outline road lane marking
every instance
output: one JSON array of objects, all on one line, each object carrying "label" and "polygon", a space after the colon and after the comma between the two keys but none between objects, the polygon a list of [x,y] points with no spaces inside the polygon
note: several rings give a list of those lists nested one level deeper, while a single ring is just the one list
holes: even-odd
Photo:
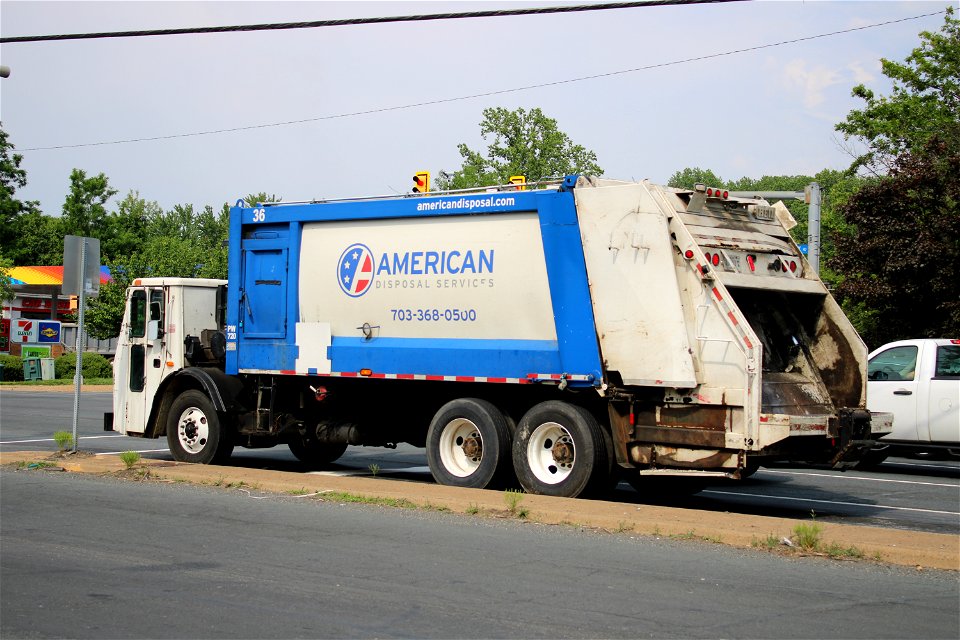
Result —
[{"label": "road lane marking", "polygon": [[788,475],[812,476],[852,480],[862,480],[878,482],[898,483],[955,488],[960,487],[960,482],[951,484],[904,480],[889,479],[869,477],[857,476],[842,474],[833,474],[806,472],[801,472],[774,470],[764,468],[760,473],[768,473]]},{"label": "road lane marking", "polygon": [[[155,449],[151,450],[135,450],[132,452],[139,453],[143,453],[162,452],[169,453],[169,449]],[[98,452],[94,454],[99,456],[103,455],[119,455],[128,451],[118,451],[116,452]]]},{"label": "road lane marking", "polygon": [[839,501],[814,499],[810,498],[800,498],[738,492],[733,492],[710,490],[702,490],[700,494],[714,494],[721,495],[740,496],[754,498],[765,498],[790,501],[850,506],[917,512],[960,516],[959,512],[903,507],[864,503],[859,503]]},{"label": "road lane marking", "polygon": [[[311,471],[306,473],[310,475],[345,477],[361,475],[373,475],[372,472],[366,469],[356,469],[352,470],[330,471]],[[377,475],[405,473],[425,474],[430,473],[428,465],[413,467],[381,469],[377,469]]]},{"label": "road lane marking", "polygon": [[[45,439],[22,440],[12,441],[4,441],[0,442],[0,445],[15,444],[50,442],[55,442],[55,439],[51,438],[47,438]],[[114,435],[86,436],[78,436],[78,440],[110,438],[126,437],[122,434],[116,434]]]},{"label": "road lane marking", "polygon": [[926,469],[932,469],[956,471],[960,470],[960,467],[954,466],[927,464],[918,463],[896,462],[890,462],[888,461],[883,463],[884,465],[918,467]]}]

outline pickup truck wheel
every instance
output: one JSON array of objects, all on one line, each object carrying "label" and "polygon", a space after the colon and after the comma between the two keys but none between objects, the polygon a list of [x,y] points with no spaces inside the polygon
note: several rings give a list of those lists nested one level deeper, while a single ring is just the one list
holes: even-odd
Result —
[{"label": "pickup truck wheel", "polygon": [[656,500],[658,498],[663,498],[668,500],[691,496],[705,489],[709,483],[707,479],[700,477],[662,476],[656,476],[632,474],[627,477],[628,483],[640,494],[646,499]]},{"label": "pickup truck wheel", "polygon": [[331,463],[340,458],[349,446],[345,443],[322,443],[314,438],[304,437],[296,437],[288,443],[290,450],[298,460],[311,466],[323,466]]},{"label": "pickup truck wheel", "polygon": [[472,398],[462,398],[446,403],[435,415],[428,430],[426,445],[428,462],[433,477],[439,484],[472,488],[484,488],[500,482],[509,472],[510,431],[508,422],[503,413],[488,401]]},{"label": "pickup truck wheel", "polygon": [[187,390],[178,396],[171,405],[166,430],[169,448],[175,460],[185,462],[207,464],[228,457],[232,449],[232,443],[224,433],[220,418],[208,397],[202,392],[195,390]]},{"label": "pickup truck wheel", "polygon": [[581,407],[560,401],[547,401],[536,405],[525,414],[518,425],[513,446],[514,469],[521,486],[529,493],[568,497],[575,497],[588,490],[608,488],[611,467],[610,446],[597,422],[591,414]]},{"label": "pickup truck wheel", "polygon": [[889,454],[887,448],[881,449],[872,449],[866,452],[854,466],[854,469],[859,470],[875,470],[879,465],[885,461]]}]

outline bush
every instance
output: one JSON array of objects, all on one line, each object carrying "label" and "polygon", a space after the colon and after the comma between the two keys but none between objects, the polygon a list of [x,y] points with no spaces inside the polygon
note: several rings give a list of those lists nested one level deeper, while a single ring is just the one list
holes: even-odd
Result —
[{"label": "bush", "polygon": [[4,365],[3,376],[3,381],[23,381],[23,363],[21,358],[17,356],[7,355],[0,355],[0,364]]},{"label": "bush", "polygon": [[[93,352],[83,352],[81,360],[81,368],[82,376],[87,379],[94,378],[113,378],[113,370],[110,361],[100,354]],[[58,379],[72,379],[75,373],[76,363],[75,353],[66,353],[55,360],[55,374]]]}]

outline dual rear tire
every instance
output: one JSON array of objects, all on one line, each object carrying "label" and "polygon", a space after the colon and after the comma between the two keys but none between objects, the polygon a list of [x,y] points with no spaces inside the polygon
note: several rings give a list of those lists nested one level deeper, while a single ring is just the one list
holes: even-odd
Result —
[{"label": "dual rear tire", "polygon": [[431,473],[439,484],[472,488],[486,488],[508,483],[511,468],[523,489],[529,493],[570,497],[607,488],[611,474],[613,454],[610,439],[590,413],[581,407],[560,401],[543,402],[528,410],[514,430],[510,428],[508,418],[493,404],[482,399],[466,398],[448,402],[435,415],[427,435],[427,455]]},{"label": "dual rear tire", "polygon": [[432,475],[439,484],[471,488],[484,488],[498,484],[509,477],[510,451],[510,430],[507,419],[502,412],[489,401],[473,398],[463,398],[448,402],[435,415],[428,430],[426,446],[428,462]]}]

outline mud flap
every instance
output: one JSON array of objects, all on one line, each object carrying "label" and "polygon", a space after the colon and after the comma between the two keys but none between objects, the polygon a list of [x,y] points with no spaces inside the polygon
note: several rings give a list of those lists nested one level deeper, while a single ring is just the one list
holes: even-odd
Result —
[{"label": "mud flap", "polygon": [[874,441],[871,436],[871,414],[868,410],[844,408],[839,410],[839,450],[830,462],[832,468],[841,470],[851,468],[859,462],[868,451],[873,447]]}]

